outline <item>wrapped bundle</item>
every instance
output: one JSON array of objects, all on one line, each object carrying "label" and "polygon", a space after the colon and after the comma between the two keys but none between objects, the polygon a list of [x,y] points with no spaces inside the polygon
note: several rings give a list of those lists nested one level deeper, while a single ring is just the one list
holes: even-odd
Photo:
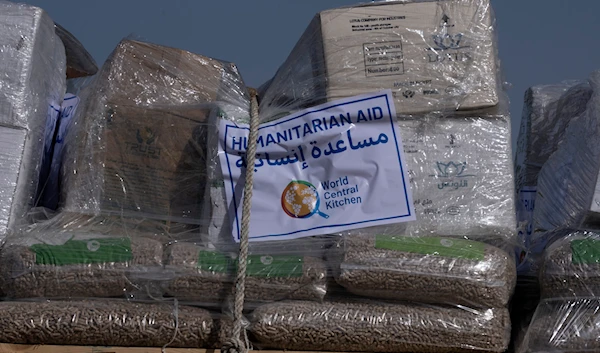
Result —
[{"label": "wrapped bundle", "polygon": [[536,86],[529,88],[526,92],[521,125],[518,138],[515,164],[516,188],[518,193],[517,214],[518,222],[526,227],[520,235],[519,241],[521,256],[527,255],[527,258],[523,258],[519,268],[519,273],[534,276],[538,272],[537,264],[542,251],[546,245],[546,241],[538,239],[532,242],[534,227],[535,221],[533,217],[538,176],[542,167],[558,147],[570,122],[584,111],[592,93],[589,83],[585,81],[567,81],[559,84]]},{"label": "wrapped bundle", "polygon": [[393,91],[397,112],[403,114],[422,113],[437,110],[476,109],[495,106],[501,99],[501,92],[494,17],[489,0],[446,0],[442,1],[413,1],[370,3],[324,11],[316,15],[287,59],[272,79],[259,90],[261,98],[261,111],[273,115],[308,107],[335,99],[388,89]]},{"label": "wrapped bundle", "polygon": [[296,301],[290,301],[263,305],[256,309],[251,316],[250,330],[259,345],[269,348],[292,350],[300,350],[376,352],[463,352],[476,351],[503,352],[507,349],[510,338],[510,322],[508,309],[488,309],[478,310],[461,307],[435,307],[416,304],[393,304],[358,302],[332,302],[320,303]]},{"label": "wrapped bundle", "polygon": [[553,352],[560,353],[593,352],[597,351],[600,344],[600,298],[579,298],[566,300],[558,299],[550,299],[542,301],[538,307],[523,341],[518,348],[518,353],[546,353]]},{"label": "wrapped bundle", "polygon": [[64,172],[65,210],[85,214],[114,214],[124,217],[159,219],[168,222],[200,224],[204,218],[201,213],[206,180],[206,122],[215,102],[236,94],[234,84],[243,85],[233,65],[177,49],[130,40],[123,40],[112,53],[95,80],[80,96],[85,105],[80,107],[65,146]]},{"label": "wrapped bundle", "polygon": [[380,236],[354,236],[346,237],[343,247],[343,258],[336,281],[349,291],[355,294],[369,297],[443,304],[465,305],[473,307],[503,307],[507,305],[513,292],[516,281],[515,262],[507,253],[495,247],[483,243],[461,239],[433,237]]},{"label": "wrapped bundle", "polygon": [[600,234],[586,231],[564,231],[554,235],[554,237],[561,236],[545,250],[540,277],[540,282],[543,298],[600,296]]},{"label": "wrapped bundle", "polygon": [[3,314],[0,320],[0,341],[19,344],[118,346],[160,347],[166,345],[177,347],[203,347],[207,345],[213,328],[213,323],[210,313],[204,309],[170,304],[149,304],[124,301],[71,301],[67,302],[1,302],[0,307]]},{"label": "wrapped bundle", "polygon": [[4,247],[0,255],[0,281],[5,294],[11,298],[77,298],[100,297],[120,297],[138,290],[148,277],[157,276],[162,269],[163,248],[161,242],[140,236],[136,237],[108,235],[77,235],[65,233],[57,237],[48,236],[44,239],[29,239],[21,243],[12,243]]},{"label": "wrapped bundle", "polygon": [[518,190],[524,187],[536,187],[539,170],[556,149],[563,136],[565,130],[571,120],[579,115],[584,111],[592,93],[589,83],[585,81],[567,81],[559,84],[535,86],[528,89],[525,94],[523,113],[518,139],[515,164]]},{"label": "wrapped bundle", "polygon": [[508,115],[490,116],[448,116],[441,114],[431,114],[427,116],[399,119],[398,125],[403,139],[404,149],[417,218],[415,222],[394,225],[378,229],[383,231],[375,234],[390,234],[456,236],[496,243],[502,246],[515,243],[516,227],[514,193],[514,178],[510,137],[510,119]]},{"label": "wrapped bundle", "polygon": [[[248,258],[245,298],[247,304],[276,301],[285,299],[308,300],[320,301],[325,297],[327,285],[327,268],[323,260],[309,256],[277,255],[251,255]],[[166,293],[181,300],[212,304],[219,303],[232,292],[237,262],[234,257],[212,250],[208,250],[192,244],[178,243],[170,246],[167,268],[176,272],[175,278],[169,283]]]},{"label": "wrapped bundle", "polygon": [[[550,231],[560,228],[583,229],[598,229],[600,225],[599,217],[600,199],[598,192],[598,176],[600,168],[600,150],[597,141],[600,131],[598,120],[600,105],[600,94],[598,87],[600,76],[600,72],[596,71],[589,78],[590,87],[593,92],[583,113],[579,116],[573,116],[566,130],[562,142],[556,152],[552,154],[542,168],[539,174],[534,213],[535,230]],[[534,233],[534,242],[538,236]]]},{"label": "wrapped bundle", "polygon": [[65,49],[60,39],[55,33],[54,23],[42,8],[2,1],[0,5],[0,90],[0,241],[9,233],[16,231],[26,214],[35,204],[36,199],[40,192],[39,178],[44,164],[51,155],[44,147],[46,140],[49,146],[53,136],[59,108],[66,90],[66,64]]}]

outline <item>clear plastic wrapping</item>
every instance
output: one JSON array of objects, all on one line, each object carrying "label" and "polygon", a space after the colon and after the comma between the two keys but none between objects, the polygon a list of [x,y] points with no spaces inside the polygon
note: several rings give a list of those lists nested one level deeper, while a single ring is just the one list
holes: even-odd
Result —
[{"label": "clear plastic wrapping", "polygon": [[598,172],[600,168],[600,149],[597,143],[597,138],[600,132],[600,126],[598,120],[600,105],[600,94],[598,87],[600,76],[600,72],[596,71],[590,76],[589,83],[593,93],[590,98],[585,109],[580,116],[572,116],[569,124],[564,134],[563,140],[556,152],[552,154],[542,168],[539,174],[534,213],[535,230],[542,230],[551,231],[558,228],[589,229],[595,229],[599,227],[598,214]]},{"label": "clear plastic wrapping", "polygon": [[344,240],[343,258],[336,281],[354,294],[377,298],[413,301],[440,304],[466,305],[470,307],[503,307],[508,304],[516,283],[515,260],[502,250],[484,243],[460,239],[437,237],[410,237],[377,235],[379,236],[349,236]]},{"label": "clear plastic wrapping", "polygon": [[574,298],[572,299],[550,299],[542,301],[538,307],[522,344],[518,349],[518,353],[564,353],[587,352],[597,352],[600,344],[600,298]]},{"label": "clear plastic wrapping", "polygon": [[540,276],[540,283],[543,297],[550,298],[567,297],[565,298],[600,296],[600,234],[586,231],[562,231],[554,234],[555,241],[545,249]]},{"label": "clear plastic wrapping", "polygon": [[251,316],[249,329],[259,347],[292,350],[306,350],[376,352],[452,352],[475,351],[503,352],[507,349],[510,338],[510,323],[508,309],[487,309],[477,310],[460,307],[438,307],[416,304],[393,304],[362,302],[332,302],[320,303],[297,301],[288,301],[264,305],[256,309]]},{"label": "clear plastic wrapping", "polygon": [[519,267],[519,273],[534,277],[537,272],[537,260],[546,245],[545,241],[535,234],[534,206],[539,174],[544,164],[557,149],[564,136],[570,122],[584,111],[592,93],[591,87],[587,81],[566,81],[558,84],[535,86],[530,88],[526,91],[521,125],[518,138],[515,165],[516,188],[518,193],[517,218],[523,229],[519,240],[522,262]]},{"label": "clear plastic wrapping", "polygon": [[566,81],[559,84],[536,86],[529,88],[525,94],[523,112],[517,145],[515,169],[516,168],[517,187],[518,191],[523,187],[536,186],[539,170],[557,148],[571,119],[580,115],[585,109],[592,92],[588,82],[584,81]]},{"label": "clear plastic wrapping", "polygon": [[124,217],[160,219],[170,222],[201,224],[203,219],[201,212],[206,175],[206,125],[214,103],[245,96],[245,87],[233,65],[181,50],[130,40],[122,40],[104,65],[97,78],[81,96],[85,104],[81,107],[65,148],[64,181],[65,200],[64,207],[67,211],[94,214],[116,214]]},{"label": "clear plastic wrapping", "polygon": [[385,89],[393,90],[397,112],[401,114],[421,113],[438,110],[479,109],[495,106],[501,99],[494,16],[488,0],[418,1],[384,1],[326,10],[316,15],[285,62],[272,79],[259,89],[261,113],[272,116],[315,105],[327,101]]},{"label": "clear plastic wrapping", "polygon": [[0,302],[0,308],[3,314],[0,320],[0,341],[17,344],[117,346],[160,347],[166,345],[173,347],[205,347],[210,341],[213,325],[211,314],[204,309],[167,303],[138,303],[123,301],[89,301],[49,302]]},{"label": "clear plastic wrapping", "polygon": [[[320,258],[309,256],[301,256],[274,254],[251,254],[248,258],[248,264],[245,296],[246,304],[251,306],[263,302],[268,302],[288,299],[321,301],[327,292],[328,269],[325,262]],[[167,261],[167,269],[175,272],[175,278],[169,282],[166,293],[181,300],[202,303],[220,303],[228,296],[233,294],[233,284],[235,277],[237,261],[234,254],[223,253],[213,250],[209,250],[193,244],[179,243],[170,246]]]},{"label": "clear plastic wrapping", "polygon": [[[27,236],[17,240],[11,240],[0,252],[0,282],[6,295],[11,298],[74,298],[121,297],[146,290],[144,286],[148,278],[160,278],[163,264],[163,247],[161,242],[152,238],[154,234],[146,233],[110,219],[105,220],[113,226],[110,231],[99,222],[95,223],[88,219],[83,219],[78,215],[72,215],[66,231],[56,224],[57,220],[48,221],[54,226],[39,230],[39,236],[33,237]],[[63,215],[59,220],[64,221],[67,216]],[[87,232],[79,232],[83,228]],[[131,236],[133,232],[139,235]]]},{"label": "clear plastic wrapping", "polygon": [[67,78],[70,79],[82,77],[91,76],[97,73],[98,67],[95,61],[91,55],[79,41],[72,34],[59,24],[55,22],[56,34],[59,36],[65,47],[67,64]]},{"label": "clear plastic wrapping", "polygon": [[59,107],[66,89],[66,68],[65,49],[59,37],[55,35],[54,23],[42,9],[26,5],[0,1],[0,88],[0,185],[0,240],[4,239],[7,233],[16,231],[30,208],[34,206],[39,192],[38,185],[45,152],[44,143],[53,132],[55,123],[54,108]]},{"label": "clear plastic wrapping", "polygon": [[516,230],[512,152],[510,144],[510,118],[506,115],[462,115],[436,114],[406,119],[400,118],[398,123],[404,144],[404,148],[417,217],[417,221],[386,227],[384,234],[455,236],[501,244],[515,244]]}]

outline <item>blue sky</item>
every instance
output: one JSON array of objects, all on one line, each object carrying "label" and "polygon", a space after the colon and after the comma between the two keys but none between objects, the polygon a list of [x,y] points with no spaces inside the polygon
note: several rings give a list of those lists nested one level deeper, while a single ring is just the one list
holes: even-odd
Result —
[{"label": "blue sky", "polygon": [[[119,41],[127,36],[184,49],[197,53],[237,63],[248,86],[258,86],[270,78],[285,59],[315,13],[328,8],[356,4],[351,0],[223,0],[219,1],[199,0],[113,0],[91,1],[63,0],[28,0],[24,2],[44,8],[52,17],[81,41],[101,65]],[[492,0],[498,22],[500,56],[504,70],[505,80],[511,84],[509,91],[513,121],[513,141],[517,137],[524,91],[531,85],[554,83],[569,79],[585,79],[594,69],[600,69],[600,48],[597,44],[600,32],[600,1],[584,0],[575,1],[561,0]]]}]

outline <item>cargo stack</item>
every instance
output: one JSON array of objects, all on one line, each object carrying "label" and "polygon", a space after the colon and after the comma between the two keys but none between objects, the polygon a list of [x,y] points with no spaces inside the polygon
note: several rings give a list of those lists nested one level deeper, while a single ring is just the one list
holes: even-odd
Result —
[{"label": "cargo stack", "polygon": [[539,269],[538,281],[541,299],[518,346],[520,352],[577,351],[596,349],[600,333],[597,326],[599,305],[598,270],[600,242],[599,228],[597,220],[597,201],[598,156],[597,139],[599,128],[598,122],[600,97],[598,87],[600,80],[600,72],[596,71],[585,81],[569,85],[557,101],[555,124],[548,124],[548,130],[542,130],[535,134],[532,128],[531,139],[548,139],[543,150],[539,148],[526,151],[530,155],[550,150],[538,173],[534,208],[532,216],[533,228],[530,251],[532,268]]},{"label": "cargo stack", "polygon": [[[181,50],[133,40],[122,40],[99,72],[80,91],[77,97],[81,102],[66,131],[58,129],[62,138],[60,170],[60,202],[56,215],[48,220],[34,224],[8,237],[0,255],[0,283],[7,299],[0,342],[32,344],[117,345],[200,347],[210,346],[213,333],[213,315],[205,309],[180,305],[176,298],[168,296],[171,283],[189,273],[188,252],[178,250],[199,242],[203,221],[202,206],[206,182],[206,157],[207,123],[220,106],[236,105],[247,115],[248,94],[235,65]],[[37,334],[39,327],[23,325],[42,316],[53,322],[69,322],[68,325],[44,325],[46,334]],[[63,54],[61,77],[64,96],[65,65]],[[203,302],[219,306],[220,302],[203,297]],[[65,319],[74,312],[79,313],[77,320]],[[73,330],[83,330],[87,334],[72,336]]]},{"label": "cargo stack", "polygon": [[[509,345],[511,321],[508,310],[516,280],[514,249],[516,244],[515,185],[507,98],[502,88],[494,17],[488,0],[417,0],[380,2],[324,11],[316,15],[276,75],[257,90],[246,88],[236,65],[178,49],[132,40],[122,40],[93,79],[76,92],[79,106],[54,135],[57,158],[49,174],[60,176],[53,184],[57,215],[9,235],[0,254],[0,285],[7,296],[0,325],[0,342],[32,344],[123,345],[221,348],[232,335],[232,309],[240,245],[234,234],[240,205],[230,201],[230,193],[241,193],[245,183],[227,179],[222,157],[230,152],[220,135],[230,126],[243,129],[249,124],[253,99],[259,102],[259,119],[262,124],[323,104],[385,90],[395,112],[387,126],[400,135],[406,170],[405,194],[411,194],[416,221],[330,231],[326,228],[307,237],[249,242],[243,326],[258,349],[396,352],[504,352]],[[282,212],[290,212],[285,203],[318,212],[309,194],[302,194],[301,205],[277,198],[277,211],[260,220],[267,229]],[[74,78],[89,72],[87,65],[74,63],[68,71]],[[247,155],[239,152],[239,173],[246,173]],[[375,165],[376,173],[384,173],[384,165]],[[401,182],[389,175],[390,185]],[[65,41],[73,41],[59,28]]]},{"label": "cargo stack", "polygon": [[330,284],[323,302],[288,300],[260,306],[250,314],[249,328],[259,348],[303,350],[402,352],[427,351],[475,351],[504,352],[509,345],[511,324],[508,309],[516,280],[516,261],[512,254],[517,243],[514,182],[508,102],[502,88],[494,17],[488,0],[451,0],[372,3],[351,7],[328,10],[317,14],[285,62],[271,79],[259,89],[261,123],[316,105],[368,93],[391,90],[396,110],[396,125],[401,135],[417,221],[356,229],[332,234],[332,244],[325,257],[331,270]]}]

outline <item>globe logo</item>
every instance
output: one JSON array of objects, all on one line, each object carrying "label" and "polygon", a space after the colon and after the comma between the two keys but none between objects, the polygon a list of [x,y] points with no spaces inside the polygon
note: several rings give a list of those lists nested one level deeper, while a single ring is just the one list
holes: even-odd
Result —
[{"label": "globe logo", "polygon": [[291,181],[283,191],[281,198],[281,204],[284,211],[289,217],[301,219],[308,218],[315,214],[319,214],[322,218],[329,218],[329,216],[319,211],[320,199],[316,187],[310,183],[303,181]]}]

